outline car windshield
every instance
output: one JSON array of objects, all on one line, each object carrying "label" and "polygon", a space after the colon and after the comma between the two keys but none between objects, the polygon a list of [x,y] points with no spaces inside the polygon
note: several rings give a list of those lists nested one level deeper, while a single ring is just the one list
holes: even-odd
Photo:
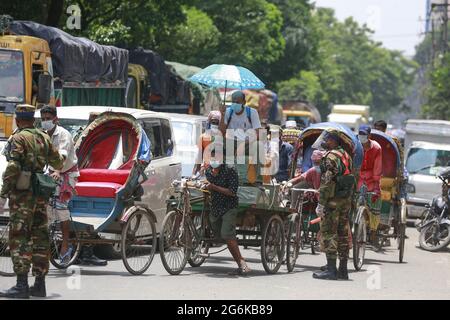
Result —
[{"label": "car windshield", "polygon": [[450,166],[450,151],[446,150],[428,149],[416,148],[412,148],[409,153],[406,163],[406,166],[408,173],[412,174],[416,173],[426,175],[434,176],[439,173],[445,168]]},{"label": "car windshield", "polygon": [[[73,138],[79,133],[87,126],[88,122],[88,120],[80,119],[60,119],[62,118],[58,119],[59,123],[59,125],[69,131]],[[35,125],[38,127],[41,127],[41,119],[36,119]]]},{"label": "car windshield", "polygon": [[0,50],[0,101],[17,102],[24,102],[24,89],[23,66],[23,56],[21,52],[12,51],[8,50]]},{"label": "car windshield", "polygon": [[175,139],[176,145],[183,146],[191,146],[195,144],[194,139],[195,139],[194,134],[194,127],[192,123],[175,121],[173,123],[172,122]]}]

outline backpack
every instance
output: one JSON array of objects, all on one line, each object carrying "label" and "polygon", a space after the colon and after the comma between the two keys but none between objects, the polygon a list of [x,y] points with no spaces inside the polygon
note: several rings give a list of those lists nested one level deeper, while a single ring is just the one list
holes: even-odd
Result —
[{"label": "backpack", "polygon": [[[251,113],[251,108],[247,106],[243,107],[245,108],[246,114],[250,124],[250,126],[252,126]],[[234,113],[234,110],[230,108],[229,109],[230,111],[228,116],[226,125],[226,129],[228,129],[230,122],[231,119]]]}]

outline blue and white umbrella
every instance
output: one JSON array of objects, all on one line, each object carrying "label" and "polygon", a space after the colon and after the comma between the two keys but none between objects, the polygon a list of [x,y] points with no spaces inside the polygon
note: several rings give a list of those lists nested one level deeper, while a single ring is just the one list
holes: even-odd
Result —
[{"label": "blue and white umbrella", "polygon": [[190,80],[210,87],[225,88],[225,94],[227,88],[234,89],[263,89],[266,85],[249,70],[243,67],[231,65],[218,64],[214,64],[207,67],[191,77]]}]

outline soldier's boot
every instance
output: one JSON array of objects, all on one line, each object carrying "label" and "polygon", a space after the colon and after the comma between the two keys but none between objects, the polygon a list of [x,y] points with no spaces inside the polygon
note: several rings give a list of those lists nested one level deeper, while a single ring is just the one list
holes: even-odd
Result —
[{"label": "soldier's boot", "polygon": [[34,285],[30,287],[30,295],[36,297],[45,297],[47,296],[46,293],[45,276],[36,276]]},{"label": "soldier's boot", "polygon": [[322,271],[326,271],[328,267],[328,265],[324,265],[320,267],[321,272]]},{"label": "soldier's boot", "polygon": [[8,290],[0,292],[0,297],[12,298],[23,299],[28,299],[29,297],[28,275],[18,275],[17,278],[16,286],[13,287]]},{"label": "soldier's boot", "polygon": [[81,261],[80,265],[87,265],[102,266],[106,266],[108,261],[100,259],[94,255],[93,248],[93,246],[86,246],[82,248]]},{"label": "soldier's boot", "polygon": [[340,259],[339,267],[338,272],[338,279],[344,280],[348,280],[349,279],[348,274],[347,263],[347,259]]},{"label": "soldier's boot", "polygon": [[313,278],[317,279],[330,280],[337,280],[337,276],[336,259],[333,259],[327,258],[327,270],[315,273],[313,273]]}]

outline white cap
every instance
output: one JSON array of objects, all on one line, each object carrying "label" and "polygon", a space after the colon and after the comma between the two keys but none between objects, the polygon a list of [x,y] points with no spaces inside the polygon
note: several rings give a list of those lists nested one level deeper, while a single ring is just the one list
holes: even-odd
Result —
[{"label": "white cap", "polygon": [[297,126],[297,124],[295,120],[287,120],[285,124],[286,128],[296,128]]}]

